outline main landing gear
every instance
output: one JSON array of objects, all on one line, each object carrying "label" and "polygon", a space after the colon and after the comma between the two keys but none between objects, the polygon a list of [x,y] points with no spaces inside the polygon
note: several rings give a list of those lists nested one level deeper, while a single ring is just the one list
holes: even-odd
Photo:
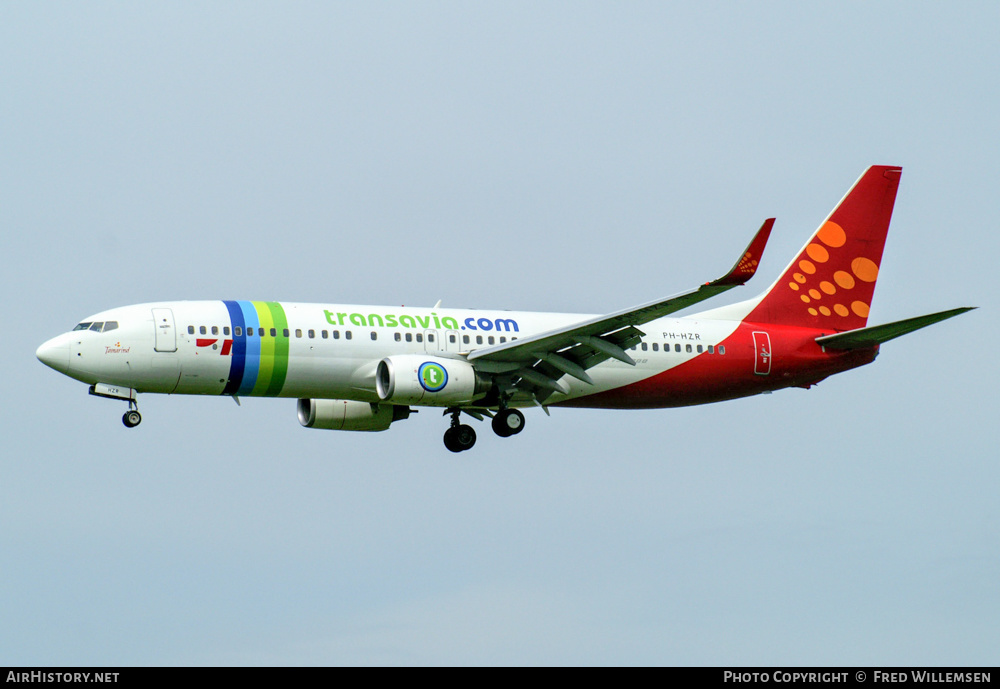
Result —
[{"label": "main landing gear", "polygon": [[518,409],[502,409],[492,418],[492,427],[495,433],[501,437],[507,437],[518,434],[523,430],[525,421],[523,414]]},{"label": "main landing gear", "polygon": [[471,426],[464,424],[460,424],[459,417],[462,410],[455,408],[452,412],[452,416],[451,425],[444,435],[444,443],[447,449],[456,453],[468,450],[472,448],[476,441],[476,435],[475,431]]},{"label": "main landing gear", "polygon": [[[449,409],[445,413],[452,413],[451,425],[444,435],[444,443],[447,449],[452,452],[460,452],[471,449],[476,441],[476,432],[471,426],[460,423],[461,408],[454,407]],[[501,408],[492,418],[492,428],[499,437],[509,437],[523,431],[525,420],[523,414],[516,409]],[[480,410],[466,410],[469,414],[482,421],[483,415]]]}]

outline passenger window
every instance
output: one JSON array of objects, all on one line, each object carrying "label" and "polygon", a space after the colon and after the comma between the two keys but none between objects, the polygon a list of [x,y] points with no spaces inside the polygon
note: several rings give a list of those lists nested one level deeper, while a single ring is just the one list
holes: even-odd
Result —
[{"label": "passenger window", "polygon": [[407,333],[406,332],[405,337],[406,342],[412,342],[412,335],[411,333]]},{"label": "passenger window", "polygon": [[283,333],[283,337],[288,338],[290,333],[288,328],[284,328],[282,332]]},{"label": "passenger window", "polygon": [[691,344],[687,344],[685,348],[685,349],[687,353],[691,353],[693,351],[692,346]]},{"label": "passenger window", "polygon": [[324,330],[321,331],[321,335],[322,339],[328,339],[328,331],[324,329]]},{"label": "passenger window", "polygon": [[199,333],[203,335],[206,334],[207,334],[207,330],[205,326],[200,326],[199,329]]},{"label": "passenger window", "polygon": [[468,335],[464,335],[463,338],[463,343],[465,344],[469,344],[470,342],[470,336]]},{"label": "passenger window", "polygon": [[641,347],[642,351],[646,351],[648,350],[648,346],[647,343],[643,342],[642,344],[641,342]]},{"label": "passenger window", "polygon": [[269,331],[271,337],[275,337],[277,336],[277,332],[276,328],[270,328]]},{"label": "passenger window", "polygon": [[219,334],[219,330],[217,326],[212,326],[211,330],[213,335],[217,335]]},{"label": "passenger window", "polygon": [[725,347],[721,345],[718,348],[718,353],[721,355],[725,355]]},{"label": "passenger window", "polygon": [[423,341],[423,337],[422,333],[417,333],[415,336],[417,342],[421,342]]},{"label": "passenger window", "polygon": [[681,351],[681,346],[678,342],[678,344],[675,344],[675,352],[680,353]]},{"label": "passenger window", "polygon": [[315,330],[311,329],[309,330],[308,331],[308,338],[311,339],[315,339]]},{"label": "passenger window", "polygon": [[230,330],[229,326],[225,326],[223,329],[223,332],[225,336],[229,336],[230,332]]},{"label": "passenger window", "polygon": [[237,325],[234,329],[235,336],[238,337],[242,336],[242,327]]},{"label": "passenger window", "polygon": [[659,351],[659,347],[658,343],[652,343],[652,349],[655,353],[655,351]]},{"label": "passenger window", "polygon": [[492,345],[495,344],[495,340],[494,336],[489,336],[488,339],[488,344]]},{"label": "passenger window", "polygon": [[703,351],[703,346],[699,344],[698,346],[697,344],[697,351],[698,353],[702,353]]},{"label": "passenger window", "polygon": [[455,344],[456,342],[456,337],[453,333],[452,335],[449,335],[449,341],[451,344]]},{"label": "passenger window", "polygon": [[345,331],[345,339],[350,340],[352,339],[352,331]]},{"label": "passenger window", "polygon": [[499,343],[504,343],[507,341],[505,336],[501,336],[499,341],[501,342]]},{"label": "passenger window", "polygon": [[340,338],[340,334],[338,330],[334,330],[333,329],[332,334],[333,339],[338,339]]},{"label": "passenger window", "polygon": [[482,343],[483,345],[483,338],[481,335],[477,335],[476,338],[476,343],[481,345]]},{"label": "passenger window", "polygon": [[372,331],[371,334],[371,340],[373,341],[377,340],[377,333],[376,331]]},{"label": "passenger window", "polygon": [[708,353],[710,354],[714,354],[714,346],[712,345],[708,345],[707,348]]},{"label": "passenger window", "polygon": [[296,329],[295,332],[295,337],[297,338],[301,338],[302,336],[302,330],[300,329]]},{"label": "passenger window", "polygon": [[399,332],[395,332],[397,333],[394,333],[394,339],[396,342],[400,342],[402,339],[401,335]]},{"label": "passenger window", "polygon": [[77,325],[74,329],[74,331],[81,330],[87,330],[91,327],[91,322],[82,322]]},{"label": "passenger window", "polygon": [[428,338],[428,342],[434,342],[434,334],[432,333],[428,333],[427,338]]},{"label": "passenger window", "polygon": [[188,334],[195,334],[195,329],[193,325],[189,325],[187,329]]},{"label": "passenger window", "polygon": [[259,327],[261,328],[258,328],[258,334],[260,337],[264,337],[265,333],[265,329],[263,327]]}]

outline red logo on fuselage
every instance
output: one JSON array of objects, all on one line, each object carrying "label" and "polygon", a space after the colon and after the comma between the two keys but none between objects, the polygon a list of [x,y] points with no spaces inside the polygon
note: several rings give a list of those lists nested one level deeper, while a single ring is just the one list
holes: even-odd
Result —
[{"label": "red logo on fuselage", "polygon": [[[205,338],[196,338],[196,347],[205,347],[214,346],[214,348],[218,348],[217,344],[220,338],[209,339]],[[225,356],[230,355],[233,341],[232,339],[225,339],[223,341],[220,355]]]}]

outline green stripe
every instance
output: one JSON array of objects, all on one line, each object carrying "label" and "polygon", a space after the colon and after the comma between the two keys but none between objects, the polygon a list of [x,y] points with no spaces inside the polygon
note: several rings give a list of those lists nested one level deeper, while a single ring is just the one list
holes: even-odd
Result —
[{"label": "green stripe", "polygon": [[252,302],[257,314],[260,324],[264,331],[264,336],[260,338],[261,348],[258,376],[251,395],[262,396],[267,394],[272,378],[274,366],[274,354],[277,337],[271,337],[270,329],[276,327],[271,316],[271,312],[265,302]]},{"label": "green stripe", "polygon": [[274,340],[273,370],[270,382],[265,393],[266,396],[277,396],[281,391],[287,375],[289,352],[289,337],[284,334],[288,327],[286,316],[280,304],[276,302],[266,302],[277,331],[277,336]]}]

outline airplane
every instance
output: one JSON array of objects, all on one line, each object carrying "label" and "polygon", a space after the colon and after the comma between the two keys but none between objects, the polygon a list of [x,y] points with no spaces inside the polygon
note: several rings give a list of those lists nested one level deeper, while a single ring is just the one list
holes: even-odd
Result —
[{"label": "airplane", "polygon": [[756,298],[681,317],[672,314],[745,283],[755,274],[775,219],[765,221],[729,273],[696,289],[605,315],[590,315],[459,309],[319,304],[231,300],[161,302],[119,307],[89,316],[70,331],[41,344],[35,355],[46,365],[89,386],[90,394],[128,402],[122,421],[128,429],[139,425],[138,393],[221,395],[233,397],[280,397],[297,399],[298,421],[307,428],[381,432],[421,407],[439,408],[451,418],[443,443],[452,452],[468,451],[476,442],[475,428],[462,422],[463,413],[481,422],[489,416],[495,435],[508,438],[524,430],[524,408],[576,407],[611,409],[665,408],[718,402],[792,387],[809,388],[829,376],[873,362],[882,343],[976,308],[964,307],[870,327],[867,322],[902,168],[874,165],[865,171],[773,284]]}]

